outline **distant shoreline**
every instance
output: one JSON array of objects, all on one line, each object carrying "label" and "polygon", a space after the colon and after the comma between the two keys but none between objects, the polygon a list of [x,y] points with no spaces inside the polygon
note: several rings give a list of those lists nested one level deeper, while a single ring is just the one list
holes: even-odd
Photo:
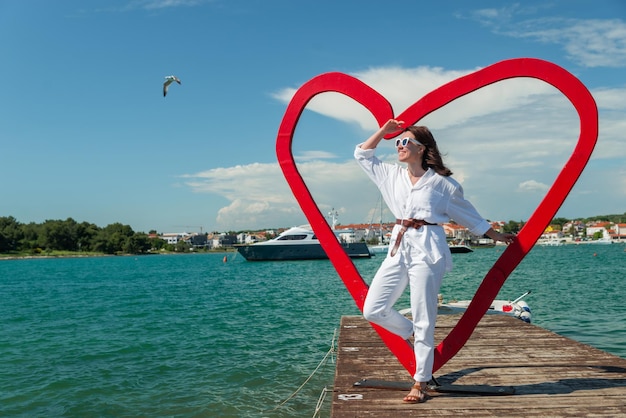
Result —
[{"label": "distant shoreline", "polygon": [[99,254],[95,253],[91,254],[82,254],[78,253],[74,254],[42,255],[10,255],[0,254],[0,261],[5,260],[35,259],[48,259],[71,258],[109,257],[128,257],[132,256],[137,257],[141,256],[164,255],[175,255],[192,254],[225,253],[233,252],[234,250],[224,249],[219,251],[215,250],[198,252],[162,252],[156,253],[134,254]]},{"label": "distant shoreline", "polygon": [[77,258],[100,257],[112,257],[116,255],[102,254],[79,254],[71,255],[73,254],[53,255],[4,255],[0,254],[0,261],[5,260],[30,259],[42,259],[65,258]]}]

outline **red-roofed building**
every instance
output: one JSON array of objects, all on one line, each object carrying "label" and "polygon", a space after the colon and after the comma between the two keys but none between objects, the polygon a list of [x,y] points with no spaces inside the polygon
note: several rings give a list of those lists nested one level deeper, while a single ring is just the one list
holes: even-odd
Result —
[{"label": "red-roofed building", "polygon": [[608,231],[611,227],[611,223],[609,222],[595,222],[587,225],[586,232],[587,237],[592,237],[595,233],[600,232],[605,236],[608,235]]},{"label": "red-roofed building", "polygon": [[610,235],[613,240],[626,240],[626,223],[618,223],[613,225],[613,228],[609,230]]},{"label": "red-roofed building", "polygon": [[453,240],[469,240],[471,236],[469,229],[463,226],[456,224],[447,223],[442,225],[444,230],[447,237]]}]

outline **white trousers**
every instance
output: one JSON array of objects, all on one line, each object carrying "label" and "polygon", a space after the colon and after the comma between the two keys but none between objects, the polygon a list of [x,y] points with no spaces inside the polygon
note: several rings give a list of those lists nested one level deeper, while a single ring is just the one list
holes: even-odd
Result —
[{"label": "white trousers", "polygon": [[[393,257],[387,256],[377,272],[370,286],[364,303],[363,314],[365,319],[378,325],[395,334],[407,339],[413,334],[416,363],[415,382],[428,382],[432,377],[432,371],[434,360],[434,334],[438,303],[438,295],[443,277],[446,269],[446,264],[443,258],[433,264],[429,264],[424,261],[424,257],[416,257],[415,249],[401,250]],[[394,309],[394,305],[406,288],[410,284],[410,296],[412,321],[407,318]]]}]

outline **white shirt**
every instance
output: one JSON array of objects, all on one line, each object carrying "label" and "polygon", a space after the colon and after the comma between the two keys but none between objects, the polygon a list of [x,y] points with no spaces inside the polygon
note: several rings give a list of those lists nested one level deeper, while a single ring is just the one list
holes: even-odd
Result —
[{"label": "white shirt", "polygon": [[[354,156],[359,164],[379,189],[389,209],[397,219],[421,219],[431,223],[442,224],[452,219],[457,223],[467,227],[473,235],[483,235],[490,227],[489,223],[480,215],[470,202],[464,199],[463,190],[460,184],[450,177],[438,175],[431,167],[413,186],[409,178],[407,169],[396,164],[384,163],[375,156],[375,149],[362,150],[359,143],[355,150]],[[434,262],[444,256],[447,260],[448,270],[452,267],[449,248],[442,227],[425,226],[417,230],[410,228],[405,233],[400,249],[415,248],[424,253],[422,257],[427,261]],[[401,226],[396,225],[392,233],[392,245]]]}]

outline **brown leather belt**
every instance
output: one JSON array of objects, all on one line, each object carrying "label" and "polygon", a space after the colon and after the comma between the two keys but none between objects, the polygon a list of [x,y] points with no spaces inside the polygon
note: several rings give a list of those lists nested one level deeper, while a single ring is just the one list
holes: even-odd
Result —
[{"label": "brown leather belt", "polygon": [[396,225],[403,225],[396,238],[395,244],[391,251],[390,256],[394,256],[396,254],[404,234],[408,228],[413,228],[418,229],[425,225],[438,225],[438,224],[425,221],[426,220],[408,218],[410,219],[396,219]]}]

